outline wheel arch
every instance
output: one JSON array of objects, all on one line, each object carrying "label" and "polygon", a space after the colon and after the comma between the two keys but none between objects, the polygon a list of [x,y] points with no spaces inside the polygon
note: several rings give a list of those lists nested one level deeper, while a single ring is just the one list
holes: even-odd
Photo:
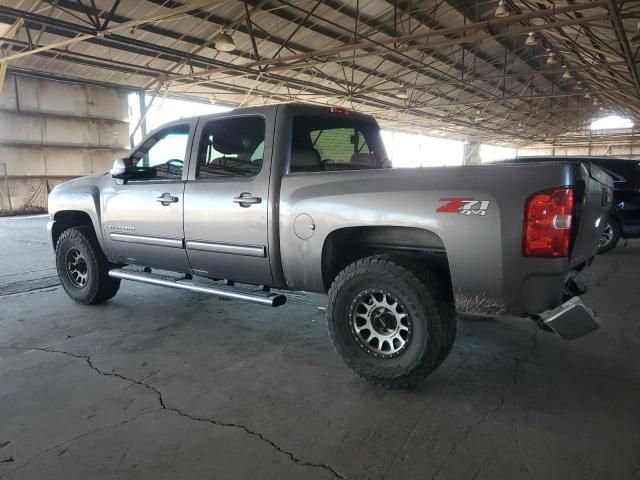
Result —
[{"label": "wheel arch", "polygon": [[62,233],[69,228],[74,227],[80,227],[85,226],[91,228],[98,239],[102,247],[101,235],[99,233],[91,217],[87,212],[79,210],[63,210],[55,213],[53,217],[53,221],[51,229],[51,238],[53,247],[55,248]]},{"label": "wheel arch", "polygon": [[353,226],[334,230],[325,238],[322,251],[322,276],[325,292],[329,289],[330,285],[341,270],[351,263],[361,258],[379,254],[389,254],[416,259],[439,275],[443,280],[448,289],[453,290],[446,249],[442,240],[437,234],[429,230],[415,227],[395,226]]}]

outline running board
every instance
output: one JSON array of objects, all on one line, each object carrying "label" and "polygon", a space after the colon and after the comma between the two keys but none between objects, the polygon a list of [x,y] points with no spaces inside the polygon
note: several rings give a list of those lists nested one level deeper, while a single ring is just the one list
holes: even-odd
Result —
[{"label": "running board", "polygon": [[285,295],[246,289],[221,285],[210,286],[196,283],[194,281],[165,275],[161,275],[148,272],[136,272],[119,269],[113,269],[108,272],[110,277],[155,285],[175,288],[213,295],[224,298],[246,301],[263,305],[275,307],[280,306],[285,304],[287,299]]}]

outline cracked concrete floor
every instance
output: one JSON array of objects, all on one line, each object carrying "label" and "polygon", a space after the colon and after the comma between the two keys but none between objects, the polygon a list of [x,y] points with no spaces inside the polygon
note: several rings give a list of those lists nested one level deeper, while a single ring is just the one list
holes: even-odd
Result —
[{"label": "cracked concrete floor", "polygon": [[530,321],[506,319],[480,323],[461,322],[457,342],[448,360],[418,388],[392,392],[366,384],[345,368],[330,346],[322,313],[316,309],[324,298],[310,295],[293,296],[285,307],[271,309],[189,293],[125,282],[115,299],[102,306],[86,307],[72,303],[56,283],[52,254],[45,245],[45,218],[0,219],[0,479],[277,478],[372,478],[493,479],[534,478],[569,479],[604,478],[621,479],[640,478],[640,267],[640,241],[598,258],[586,279],[593,289],[585,298],[597,309],[604,323],[599,332],[570,343],[536,330]]}]

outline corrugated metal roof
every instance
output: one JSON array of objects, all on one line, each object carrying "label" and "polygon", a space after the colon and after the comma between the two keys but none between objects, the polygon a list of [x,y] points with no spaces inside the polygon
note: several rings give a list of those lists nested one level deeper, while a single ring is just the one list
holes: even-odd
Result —
[{"label": "corrugated metal roof", "polygon": [[[89,39],[10,60],[11,68],[112,84],[169,94],[201,98],[225,104],[246,105],[296,100],[343,106],[372,114],[389,126],[425,133],[523,143],[554,141],[585,132],[586,124],[602,111],[622,113],[640,120],[640,83],[632,57],[638,48],[628,46],[640,14],[634,2],[623,2],[621,12],[610,11],[608,2],[571,1],[561,2],[507,1],[513,17],[495,19],[497,1],[293,0],[182,2],[171,0],[96,0],[97,10],[71,0],[45,1],[5,0],[0,7],[0,21],[7,25],[21,18],[24,24],[13,38],[4,40],[5,56],[70,39],[80,34],[89,34]],[[224,27],[234,38],[235,48],[231,53],[215,50],[213,38]],[[166,18],[110,33],[111,29],[160,15]],[[536,31],[537,45],[533,47],[525,44],[529,31]],[[196,3],[200,8],[176,14],[176,10]],[[559,63],[548,64],[550,53]]]}]

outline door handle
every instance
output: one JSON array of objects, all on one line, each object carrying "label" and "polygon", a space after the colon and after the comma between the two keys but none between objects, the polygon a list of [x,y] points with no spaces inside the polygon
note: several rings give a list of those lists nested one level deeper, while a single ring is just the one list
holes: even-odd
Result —
[{"label": "door handle", "polygon": [[180,198],[172,196],[170,193],[166,192],[161,195],[162,196],[156,197],[156,201],[160,203],[164,206],[168,206],[172,203],[176,203],[180,200],[178,199]]},{"label": "door handle", "polygon": [[259,204],[263,201],[261,197],[257,197],[252,194],[248,192],[243,192],[238,196],[233,198],[233,202],[238,203],[241,207],[245,207],[245,208],[249,207],[254,204]]}]

